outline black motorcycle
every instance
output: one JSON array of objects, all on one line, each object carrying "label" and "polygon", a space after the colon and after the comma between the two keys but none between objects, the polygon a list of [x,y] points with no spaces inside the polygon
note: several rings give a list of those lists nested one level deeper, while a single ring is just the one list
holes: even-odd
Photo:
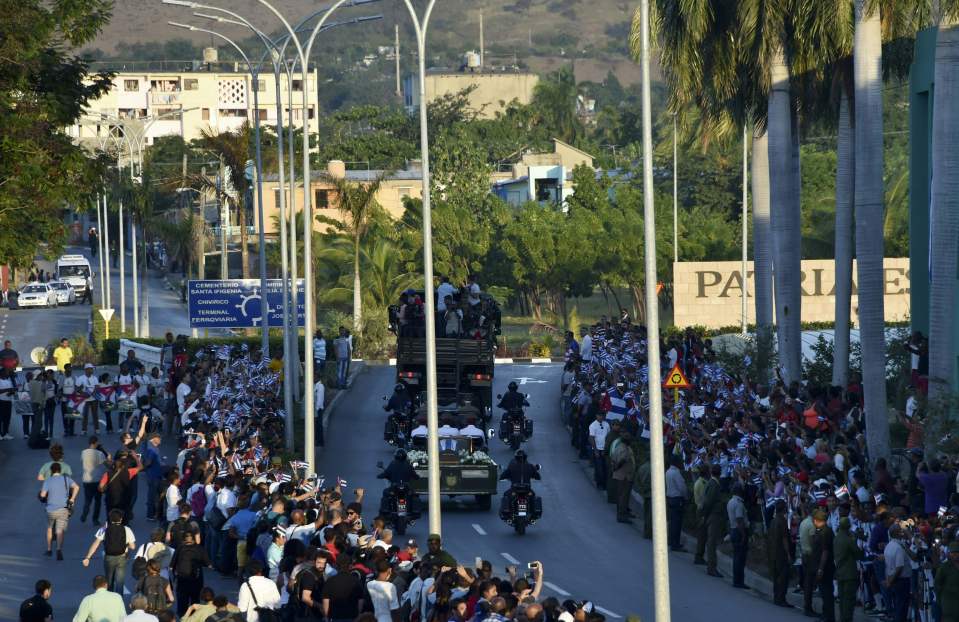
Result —
[{"label": "black motorcycle", "polygon": [[384,425],[384,440],[393,447],[408,449],[410,444],[410,434],[413,428],[413,413],[411,408],[406,411],[398,410],[394,410],[389,413]]},{"label": "black motorcycle", "polygon": [[[508,409],[504,414],[500,423],[499,437],[515,452],[523,442],[529,440],[533,433],[533,424],[532,420],[525,417],[525,413],[521,407]],[[496,396],[501,399],[502,396]]]},{"label": "black motorcycle", "polygon": [[542,502],[540,497],[534,494],[530,484],[515,484],[508,493],[509,498],[501,518],[508,524],[512,526],[518,535],[525,534],[527,527],[534,524],[542,517]]},{"label": "black motorcycle", "polygon": [[[421,516],[419,498],[406,481],[389,485],[384,492],[380,510],[381,515],[388,525],[392,527],[396,534],[402,536],[406,534],[407,528],[413,525]],[[382,463],[378,463],[378,467],[382,469]]]}]

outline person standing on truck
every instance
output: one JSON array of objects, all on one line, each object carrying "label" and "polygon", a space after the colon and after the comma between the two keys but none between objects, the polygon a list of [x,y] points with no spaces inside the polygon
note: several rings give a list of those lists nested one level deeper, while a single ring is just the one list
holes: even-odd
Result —
[{"label": "person standing on truck", "polygon": [[468,276],[467,288],[468,286],[468,300],[470,307],[475,309],[480,303],[480,296],[481,290],[475,275],[472,274]]},{"label": "person standing on truck", "polygon": [[448,307],[447,297],[451,299],[457,293],[457,289],[449,282],[449,276],[444,275],[439,278],[441,282],[436,291],[437,309],[438,313],[444,313]]}]

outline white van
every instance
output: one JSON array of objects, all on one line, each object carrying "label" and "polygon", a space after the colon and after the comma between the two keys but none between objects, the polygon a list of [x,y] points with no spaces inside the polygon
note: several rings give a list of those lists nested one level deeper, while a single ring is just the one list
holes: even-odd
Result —
[{"label": "white van", "polygon": [[92,275],[92,271],[90,263],[87,258],[82,255],[63,255],[56,261],[56,277],[58,280],[68,282],[74,289],[78,295],[84,293],[86,289],[87,277]]}]

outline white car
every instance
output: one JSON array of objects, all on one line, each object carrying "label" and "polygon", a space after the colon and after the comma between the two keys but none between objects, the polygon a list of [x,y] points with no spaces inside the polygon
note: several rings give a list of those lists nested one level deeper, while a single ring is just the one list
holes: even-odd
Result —
[{"label": "white car", "polygon": [[49,284],[36,282],[25,285],[20,291],[17,301],[18,307],[56,307],[58,298],[56,291]]},{"label": "white car", "polygon": [[74,304],[76,301],[76,293],[74,288],[69,282],[55,280],[49,282],[48,285],[54,289],[57,297],[58,304]]}]

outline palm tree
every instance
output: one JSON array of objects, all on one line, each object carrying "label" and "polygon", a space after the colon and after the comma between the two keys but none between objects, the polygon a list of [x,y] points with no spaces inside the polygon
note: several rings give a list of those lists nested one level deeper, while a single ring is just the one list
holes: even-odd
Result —
[{"label": "palm tree", "polygon": [[855,222],[860,333],[861,337],[864,398],[868,449],[872,461],[889,455],[889,434],[886,401],[885,364],[883,211],[884,201],[883,178],[882,43],[882,29],[878,5],[871,0],[857,0],[854,52],[855,106]]},{"label": "palm tree", "polygon": [[[955,381],[956,365],[954,349],[955,339],[957,281],[956,267],[959,261],[959,143],[956,130],[959,125],[955,105],[959,98],[959,57],[955,52],[959,47],[959,8],[956,1],[943,2],[936,44],[934,77],[935,91],[933,106],[932,150],[932,177],[930,219],[930,238],[929,393],[930,399],[937,399],[956,391]],[[912,235],[923,235],[925,232],[912,232]]]},{"label": "palm tree", "polygon": [[[227,171],[227,177],[235,194],[228,193],[223,188],[219,189],[221,199],[233,204],[238,214],[238,224],[240,228],[241,246],[242,276],[245,280],[250,277],[246,200],[252,185],[246,174],[247,163],[252,159],[253,131],[249,123],[245,122],[238,130],[217,133],[211,130],[204,129],[199,140],[202,147],[221,157]],[[216,183],[204,177],[195,177],[194,182],[202,188],[216,189]]]},{"label": "palm tree", "polygon": [[353,245],[353,322],[355,332],[359,333],[362,327],[361,261],[360,263],[361,245],[373,218],[382,209],[375,198],[388,174],[385,172],[367,182],[357,183],[340,177],[326,176],[326,180],[334,186],[334,194],[333,201],[343,217],[341,221],[317,215],[317,221],[328,224],[349,237]]},{"label": "palm tree", "polygon": [[[362,242],[360,252],[361,265],[365,276],[365,284],[362,293],[365,304],[377,310],[382,310],[395,303],[403,292],[421,283],[421,274],[407,271],[404,259],[406,254],[400,244],[384,237],[367,236]],[[317,258],[319,264],[329,264],[328,273],[335,273],[340,267],[352,264],[354,251],[352,242],[342,237],[337,237],[319,251]],[[344,273],[344,278],[321,294],[320,301],[326,303],[343,303],[355,298],[355,291],[351,286],[351,280]]]},{"label": "palm tree", "polygon": [[854,183],[855,177],[855,157],[853,128],[848,96],[843,92],[840,100],[837,155],[837,163],[835,201],[835,249],[834,253],[835,271],[835,317],[832,382],[834,386],[846,386],[848,377],[850,340],[852,265],[853,252],[852,239]]}]

